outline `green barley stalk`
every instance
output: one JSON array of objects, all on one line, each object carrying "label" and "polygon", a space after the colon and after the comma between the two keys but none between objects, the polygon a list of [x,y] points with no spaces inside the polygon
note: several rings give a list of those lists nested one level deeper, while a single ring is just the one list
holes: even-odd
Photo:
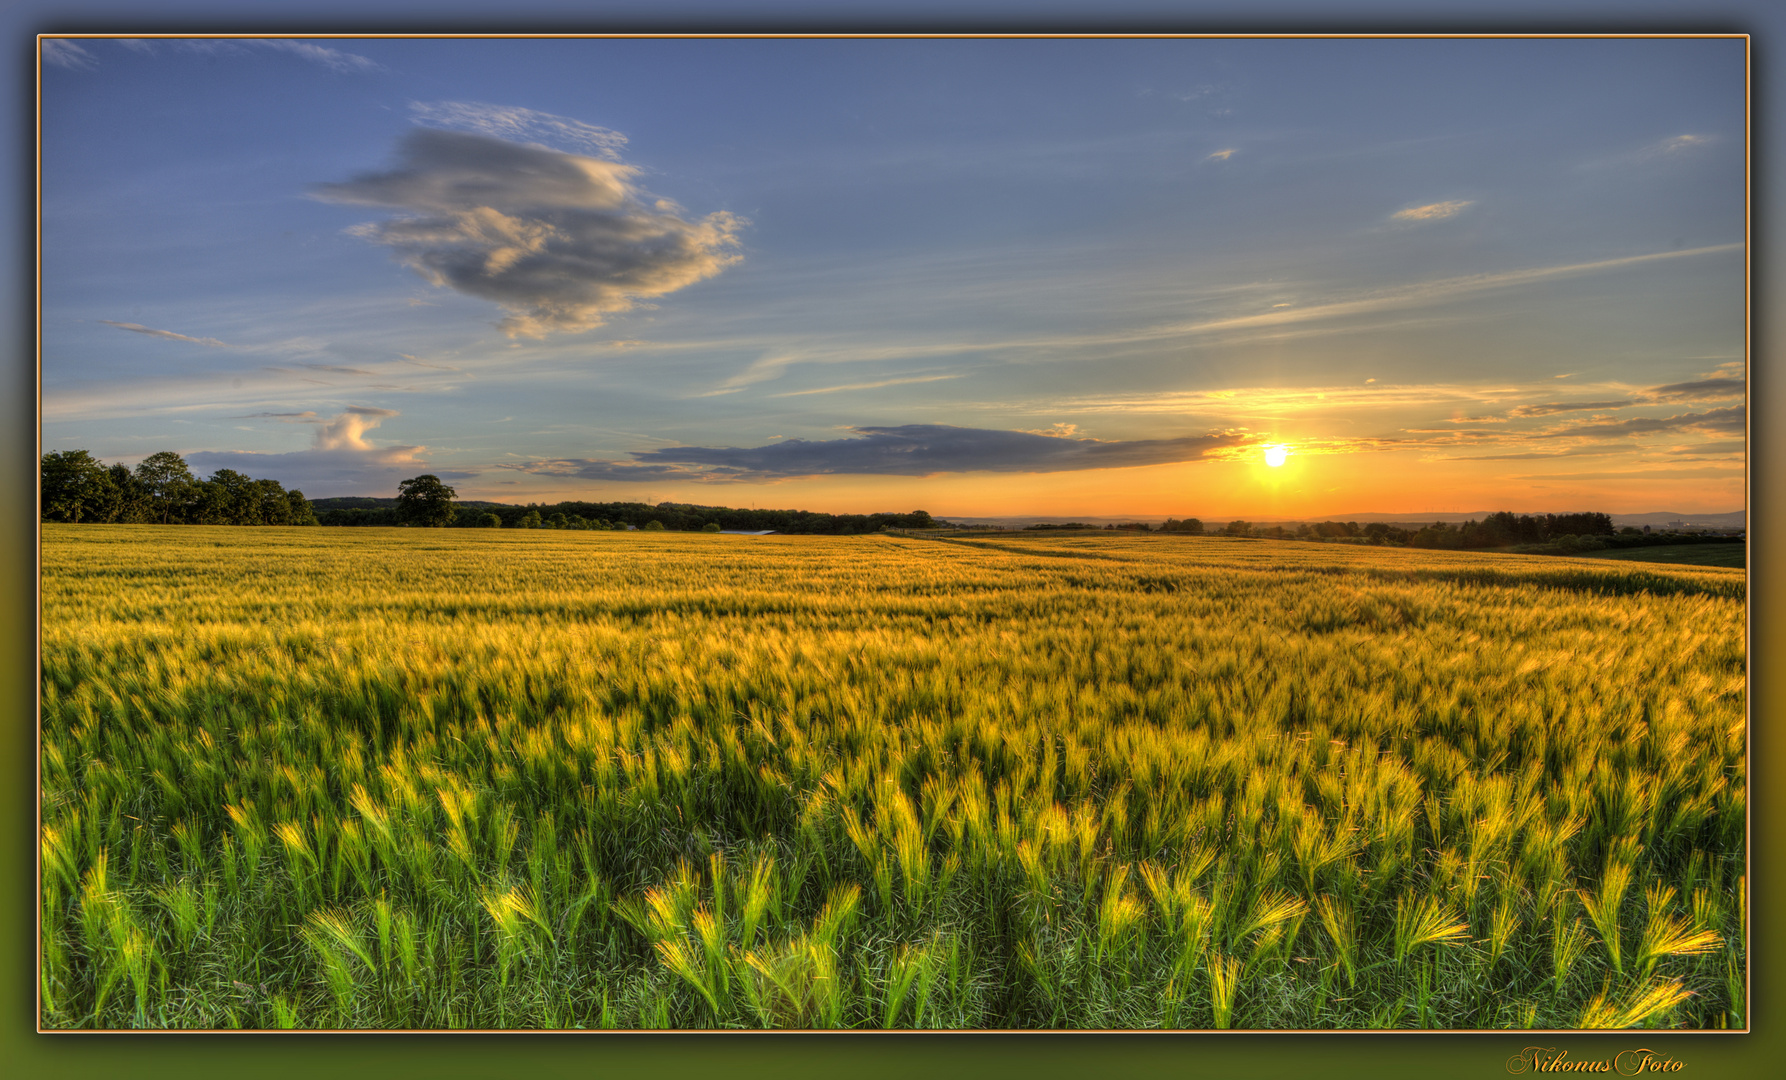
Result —
[{"label": "green barley stalk", "polygon": [[1622,1002],[1612,1001],[1612,980],[1609,976],[1598,995],[1585,1006],[1574,1026],[1583,1030],[1617,1029],[1635,1027],[1672,1009],[1692,995],[1678,982],[1653,982],[1640,987]]},{"label": "green barley stalk", "polygon": [[1357,940],[1353,913],[1330,896],[1322,895],[1316,899],[1317,914],[1334,945],[1337,959],[1345,972],[1349,987],[1356,987]]},{"label": "green barley stalk", "polygon": [[1598,932],[1615,972],[1623,974],[1619,913],[1632,875],[1632,864],[1623,861],[1615,862],[1609,860],[1598,891],[1593,893],[1578,890],[1578,896]]},{"label": "green barley stalk", "polygon": [[1220,952],[1210,954],[1208,969],[1210,984],[1210,997],[1215,1027],[1219,1030],[1226,1030],[1230,1028],[1235,993],[1239,978],[1241,967],[1239,959],[1224,958]]},{"label": "green barley stalk", "polygon": [[1405,892],[1397,900],[1393,945],[1395,962],[1399,965],[1407,959],[1415,949],[1427,944],[1461,944],[1468,939],[1468,925],[1459,920],[1432,896],[1424,896],[1415,901]]}]

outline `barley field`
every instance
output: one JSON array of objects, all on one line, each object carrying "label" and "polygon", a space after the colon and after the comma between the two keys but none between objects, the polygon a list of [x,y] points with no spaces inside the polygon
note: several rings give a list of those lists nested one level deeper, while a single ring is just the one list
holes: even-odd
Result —
[{"label": "barley field", "polygon": [[40,1022],[45,1029],[830,1028],[1745,1028],[1745,579],[1741,570],[1196,537],[764,537],[548,531],[43,525]]}]

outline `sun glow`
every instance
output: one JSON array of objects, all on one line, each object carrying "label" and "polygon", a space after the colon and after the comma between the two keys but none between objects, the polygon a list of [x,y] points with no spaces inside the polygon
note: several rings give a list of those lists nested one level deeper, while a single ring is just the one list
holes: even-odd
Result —
[{"label": "sun glow", "polygon": [[1265,447],[1264,452],[1265,461],[1268,466],[1275,468],[1284,465],[1289,454],[1289,447],[1282,444],[1274,444]]}]

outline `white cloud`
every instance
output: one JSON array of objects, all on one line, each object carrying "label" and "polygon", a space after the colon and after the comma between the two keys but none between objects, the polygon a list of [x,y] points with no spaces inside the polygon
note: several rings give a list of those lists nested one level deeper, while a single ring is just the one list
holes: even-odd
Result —
[{"label": "white cloud", "polygon": [[285,453],[263,453],[232,451],[201,451],[185,455],[195,471],[206,472],[226,467],[253,477],[276,479],[289,488],[296,487],[314,496],[350,494],[394,494],[399,481],[429,470],[445,479],[460,479],[472,474],[432,470],[424,456],[426,446],[376,446],[364,436],[398,411],[352,405],[335,417],[323,417],[312,411],[252,414],[257,418],[316,425],[310,450]]},{"label": "white cloud", "polygon": [[736,234],[747,222],[723,211],[688,221],[673,203],[653,198],[634,185],[637,169],[619,162],[518,144],[486,135],[423,128],[410,133],[400,145],[400,166],[388,172],[364,174],[348,182],[316,185],[312,193],[322,200],[400,210],[406,216],[354,227],[353,234],[392,248],[398,259],[434,284],[497,302],[509,313],[498,325],[512,337],[542,337],[551,332],[579,332],[602,325],[606,317],[713,276],[738,260]]},{"label": "white cloud", "polygon": [[[318,450],[342,450],[373,451],[378,449],[364,438],[364,433],[379,426],[385,418],[399,415],[397,411],[368,407],[349,407],[345,412],[319,426],[313,447]],[[421,448],[401,448],[409,451]]]}]

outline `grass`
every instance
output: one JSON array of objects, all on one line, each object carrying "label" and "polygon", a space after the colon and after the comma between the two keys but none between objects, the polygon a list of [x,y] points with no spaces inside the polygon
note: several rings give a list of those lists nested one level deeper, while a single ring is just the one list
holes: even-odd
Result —
[{"label": "grass", "polygon": [[1744,575],[1734,570],[1183,537],[922,538],[44,525],[40,1021],[46,1028],[1253,1028],[1740,1027],[1746,1024]]}]

